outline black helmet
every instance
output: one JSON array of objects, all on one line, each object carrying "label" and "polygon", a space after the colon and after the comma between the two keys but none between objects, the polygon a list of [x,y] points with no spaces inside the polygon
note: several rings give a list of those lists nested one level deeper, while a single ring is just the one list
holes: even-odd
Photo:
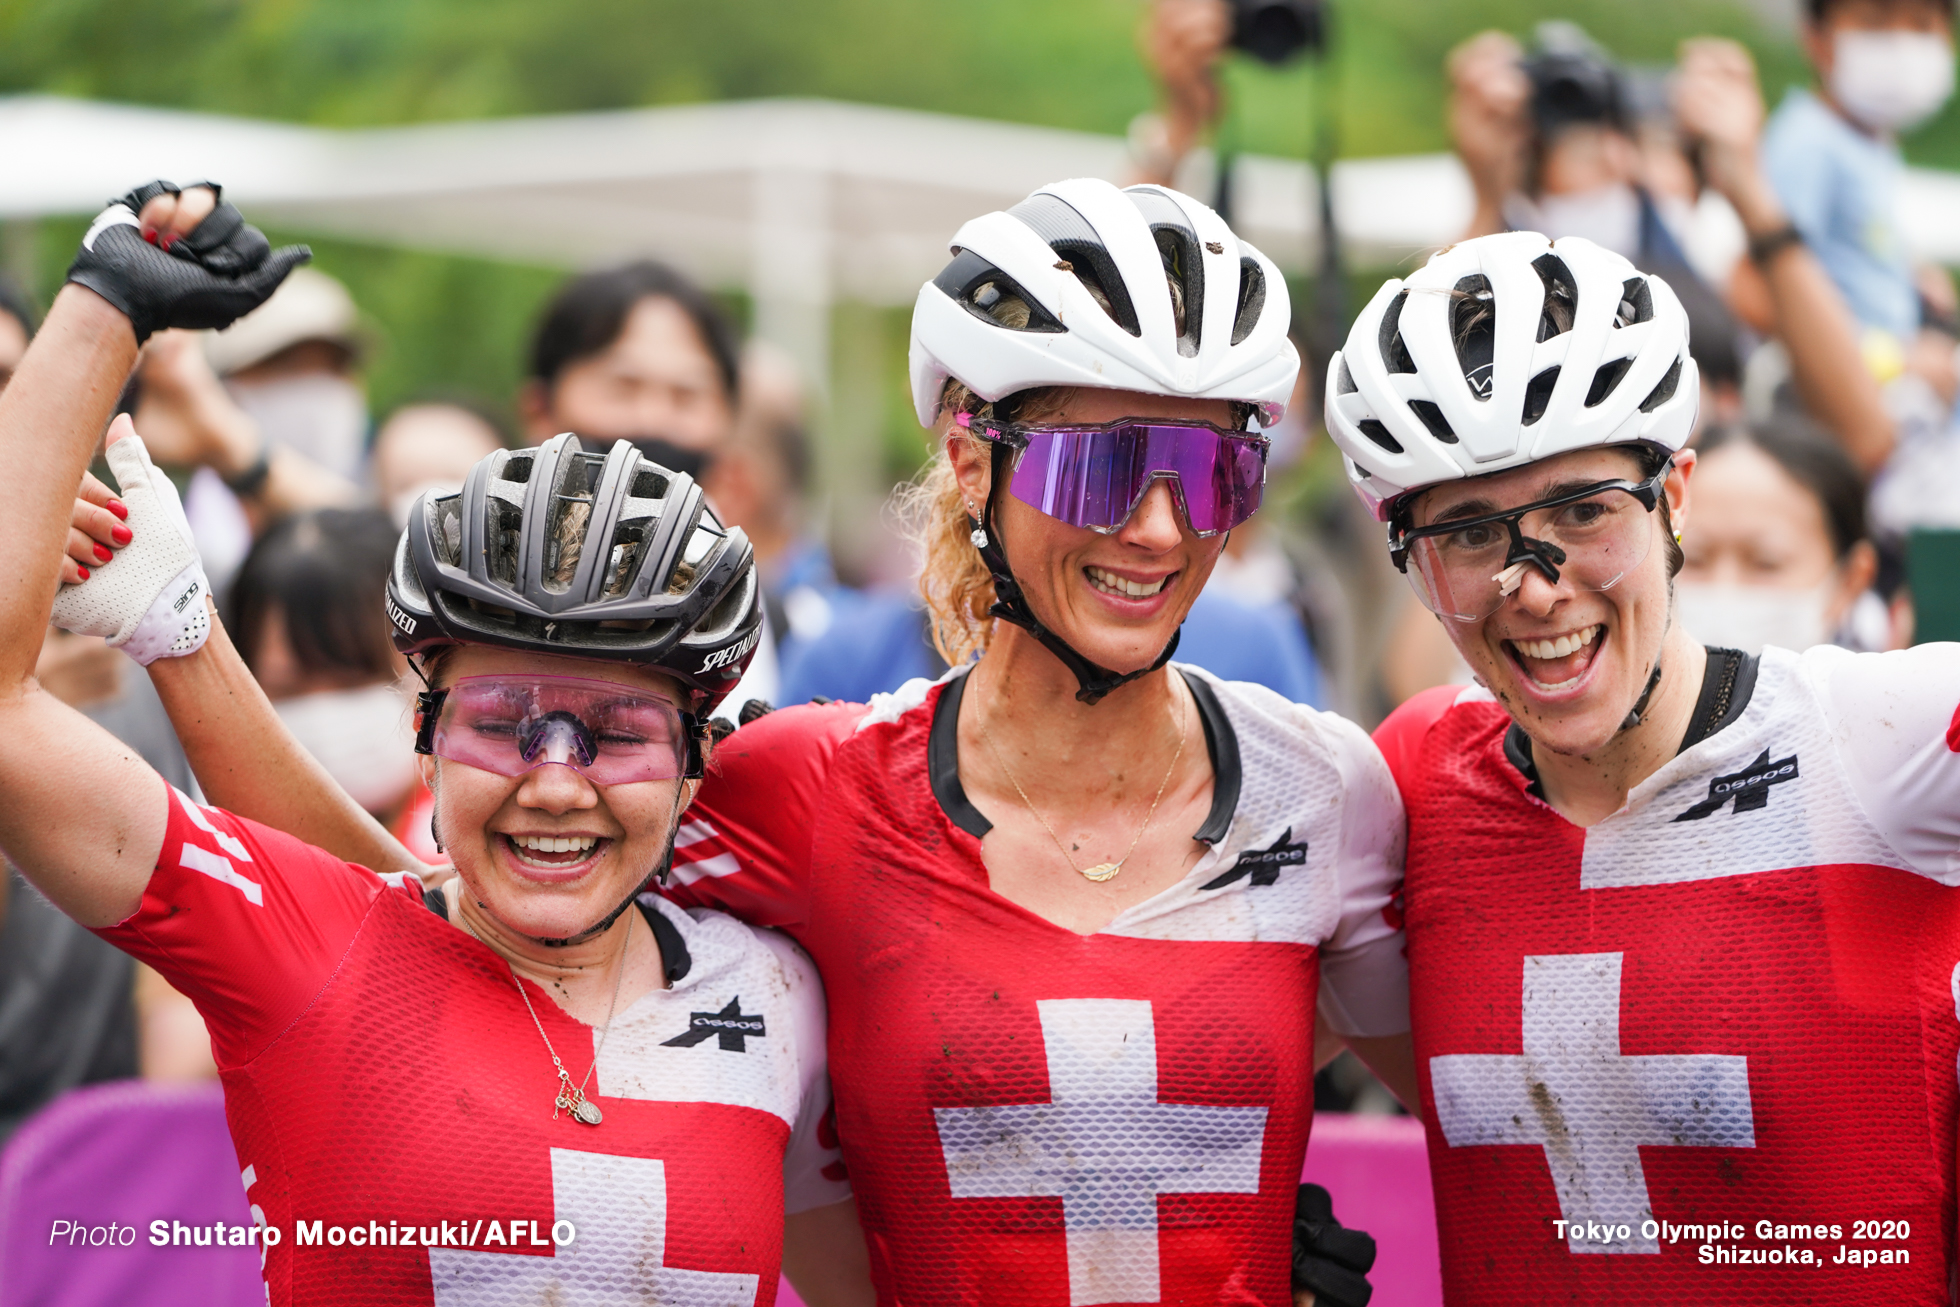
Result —
[{"label": "black helmet", "polygon": [[752,549],[741,529],[721,526],[692,478],[647,461],[629,441],[617,440],[606,454],[587,453],[569,432],[530,450],[494,452],[474,466],[460,495],[425,494],[412,509],[389,576],[387,600],[395,647],[408,656],[458,644],[481,644],[634,664],[673,676],[699,694],[698,711],[709,712],[742,676],[761,635],[761,610]]}]

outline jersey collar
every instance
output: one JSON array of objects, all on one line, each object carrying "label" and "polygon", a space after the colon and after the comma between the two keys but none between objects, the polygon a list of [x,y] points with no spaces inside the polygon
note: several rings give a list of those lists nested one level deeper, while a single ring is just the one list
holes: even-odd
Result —
[{"label": "jersey collar", "polygon": [[[1243,778],[1236,732],[1209,682],[1176,666],[1198,707],[1213,775],[1213,801],[1205,822],[1191,838],[1210,847],[1225,837],[1237,808]],[[985,839],[993,824],[971,804],[960,779],[957,728],[959,707],[968,677],[961,674],[946,681],[935,704],[928,744],[928,769],[932,790],[948,820],[976,839]]]}]

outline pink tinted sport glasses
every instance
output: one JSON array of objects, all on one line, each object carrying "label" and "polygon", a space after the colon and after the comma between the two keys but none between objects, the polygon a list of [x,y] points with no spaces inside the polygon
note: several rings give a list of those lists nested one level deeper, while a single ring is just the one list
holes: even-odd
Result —
[{"label": "pink tinted sport glasses", "polygon": [[702,719],[657,694],[620,683],[544,675],[490,675],[461,678],[450,686],[418,695],[419,725],[415,750],[507,777],[521,776],[550,763],[569,766],[598,786],[703,776]]}]

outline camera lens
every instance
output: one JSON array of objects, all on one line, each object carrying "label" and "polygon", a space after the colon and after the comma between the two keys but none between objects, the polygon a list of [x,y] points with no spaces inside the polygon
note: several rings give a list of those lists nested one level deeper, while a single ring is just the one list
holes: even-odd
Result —
[{"label": "camera lens", "polygon": [[1267,64],[1282,65],[1308,49],[1319,49],[1323,40],[1322,17],[1318,0],[1233,0],[1233,31],[1230,44]]}]

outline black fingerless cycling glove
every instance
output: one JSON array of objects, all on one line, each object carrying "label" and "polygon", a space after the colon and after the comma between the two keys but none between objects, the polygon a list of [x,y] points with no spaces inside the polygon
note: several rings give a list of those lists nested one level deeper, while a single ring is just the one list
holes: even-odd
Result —
[{"label": "black fingerless cycling glove", "polygon": [[144,205],[159,195],[180,193],[179,186],[157,180],[114,200],[96,217],[66,278],[95,292],[129,317],[139,345],[157,330],[168,328],[219,329],[265,302],[292,268],[312,257],[305,246],[290,246],[274,252],[262,232],[246,223],[234,205],[221,202],[192,232],[165,245],[145,238],[138,218]]},{"label": "black fingerless cycling glove", "polygon": [[1317,1307],[1366,1307],[1373,1289],[1366,1277],[1377,1257],[1376,1241],[1363,1231],[1344,1228],[1334,1216],[1329,1191],[1317,1184],[1301,1184],[1297,1192],[1293,1235],[1293,1288],[1314,1292]]}]

